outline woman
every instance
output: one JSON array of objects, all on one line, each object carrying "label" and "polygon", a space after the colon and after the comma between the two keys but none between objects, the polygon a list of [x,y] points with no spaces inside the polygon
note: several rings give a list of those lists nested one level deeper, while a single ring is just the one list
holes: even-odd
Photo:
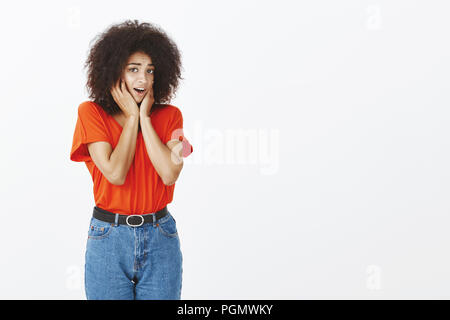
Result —
[{"label": "woman", "polygon": [[183,120],[181,112],[177,107],[167,104],[178,86],[181,66],[180,54],[175,44],[163,31],[151,24],[128,20],[110,28],[99,36],[90,51],[85,65],[88,69],[87,89],[92,100],[81,103],[78,108],[78,114],[70,157],[74,161],[84,161],[92,177],[95,203],[89,228],[85,259],[85,289],[87,299],[180,299],[182,283],[182,254],[175,220],[166,205],[172,201],[175,183],[183,167],[183,158],[193,152],[193,148],[183,134]]}]

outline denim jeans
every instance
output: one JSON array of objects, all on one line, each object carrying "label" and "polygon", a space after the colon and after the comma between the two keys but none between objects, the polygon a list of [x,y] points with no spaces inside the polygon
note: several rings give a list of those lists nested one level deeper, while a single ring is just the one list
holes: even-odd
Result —
[{"label": "denim jeans", "polygon": [[182,280],[182,256],[176,222],[169,211],[167,215],[155,222],[145,223],[141,226],[135,227],[104,222],[92,217],[89,227],[85,258],[85,292],[88,300],[100,299],[129,300],[148,300],[152,299],[161,300],[166,299],[179,300],[181,296]]}]

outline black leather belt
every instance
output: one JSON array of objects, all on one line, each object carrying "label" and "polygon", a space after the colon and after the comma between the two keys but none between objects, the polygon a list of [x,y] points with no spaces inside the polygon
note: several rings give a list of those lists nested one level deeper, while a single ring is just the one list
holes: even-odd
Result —
[{"label": "black leather belt", "polygon": [[168,211],[167,206],[160,210],[155,213],[139,215],[126,215],[114,213],[98,207],[94,205],[93,217],[99,220],[112,223],[116,223],[116,216],[118,216],[117,220],[117,224],[124,224],[129,226],[136,227],[140,226],[145,223],[154,223],[153,218],[156,217],[156,221],[162,218],[167,215]]}]

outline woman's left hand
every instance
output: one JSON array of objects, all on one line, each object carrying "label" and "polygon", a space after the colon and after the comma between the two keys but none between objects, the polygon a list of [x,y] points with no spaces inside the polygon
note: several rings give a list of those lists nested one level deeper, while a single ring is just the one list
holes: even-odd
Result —
[{"label": "woman's left hand", "polygon": [[144,98],[141,103],[140,108],[140,118],[147,117],[151,116],[150,115],[150,112],[154,102],[153,90],[153,86],[151,86],[150,90],[147,92]]}]

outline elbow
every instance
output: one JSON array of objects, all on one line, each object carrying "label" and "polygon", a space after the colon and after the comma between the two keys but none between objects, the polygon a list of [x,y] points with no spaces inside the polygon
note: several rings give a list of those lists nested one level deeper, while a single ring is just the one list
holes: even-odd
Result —
[{"label": "elbow", "polygon": [[181,157],[181,162],[178,163],[175,168],[173,168],[171,172],[167,176],[165,180],[163,179],[164,184],[168,186],[174,185],[176,181],[177,181],[182,169],[184,164]]},{"label": "elbow", "polygon": [[164,185],[169,186],[173,185],[174,183],[175,185],[176,180],[174,179],[163,179],[163,181]]},{"label": "elbow", "polygon": [[176,171],[171,173],[171,174],[166,175],[165,179],[162,179],[164,184],[167,186],[170,186],[174,184],[177,180],[180,174],[181,170],[183,166],[183,164],[181,164],[177,169]]},{"label": "elbow", "polygon": [[125,183],[126,177],[118,173],[112,173],[108,179],[107,179],[111,184],[119,186],[123,185]]},{"label": "elbow", "polygon": [[162,179],[164,184],[167,186],[171,186],[175,184],[176,180],[178,179],[178,175],[172,175],[170,176],[169,176],[164,179]]},{"label": "elbow", "polygon": [[123,179],[116,179],[110,178],[112,179],[108,179],[109,182],[114,185],[120,186],[124,184],[125,180]]},{"label": "elbow", "polygon": [[108,181],[110,182],[110,183],[114,185],[120,186],[124,184],[125,182],[124,178],[123,180],[114,180],[112,179]]}]

